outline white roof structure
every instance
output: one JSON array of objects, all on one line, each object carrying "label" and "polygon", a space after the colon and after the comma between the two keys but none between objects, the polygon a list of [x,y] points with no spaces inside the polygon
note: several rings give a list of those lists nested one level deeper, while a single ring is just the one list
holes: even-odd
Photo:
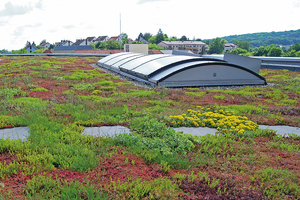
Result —
[{"label": "white roof structure", "polygon": [[241,85],[265,85],[266,81],[264,78],[254,71],[248,68],[221,60],[209,58],[198,57],[179,55],[180,56],[161,54],[146,55],[144,54],[125,52],[127,53],[119,53],[110,55],[98,61],[97,64],[102,67],[132,78],[138,80],[143,81],[155,86],[174,87],[186,87],[209,86]]}]

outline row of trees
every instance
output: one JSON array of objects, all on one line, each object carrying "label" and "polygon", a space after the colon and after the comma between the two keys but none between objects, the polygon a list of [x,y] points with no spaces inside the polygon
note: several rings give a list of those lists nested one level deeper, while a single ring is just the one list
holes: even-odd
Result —
[{"label": "row of trees", "polygon": [[297,43],[293,45],[288,50],[284,50],[274,44],[273,44],[266,46],[262,46],[260,47],[256,50],[250,52],[245,49],[239,48],[235,49],[230,53],[236,54],[248,56],[261,56],[280,57],[300,57],[300,44],[298,43]]}]

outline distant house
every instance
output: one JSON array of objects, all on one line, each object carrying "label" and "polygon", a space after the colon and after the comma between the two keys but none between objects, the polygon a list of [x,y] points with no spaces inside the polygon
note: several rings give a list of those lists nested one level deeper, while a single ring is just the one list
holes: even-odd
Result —
[{"label": "distant house", "polygon": [[136,40],[136,42],[139,42],[146,43],[147,45],[148,41],[146,40],[141,36],[139,36]]},{"label": "distant house", "polygon": [[87,40],[87,39],[77,39],[76,42],[71,46],[86,46],[90,44],[92,42]]},{"label": "distant house", "polygon": [[30,45],[26,47],[26,51],[27,49],[28,53],[31,53],[35,51],[36,50],[37,50],[39,49],[35,46]]},{"label": "distant house", "polygon": [[107,36],[100,36],[97,38],[96,39],[94,42],[94,44],[98,43],[100,41],[101,42],[108,41],[110,38]]},{"label": "distant house", "polygon": [[195,54],[190,50],[160,50],[163,54],[178,55],[193,56],[200,56],[199,54]]},{"label": "distant house", "polygon": [[128,38],[128,43],[131,44],[134,42],[131,38]]},{"label": "distant house", "polygon": [[230,52],[237,48],[240,48],[238,46],[232,43],[225,43],[224,46],[224,52],[230,51]]},{"label": "distant house", "polygon": [[279,45],[281,49],[282,48],[284,50],[289,50],[292,45]]},{"label": "distant house", "polygon": [[94,43],[97,38],[95,37],[87,37],[86,40],[91,43]]},{"label": "distant house", "polygon": [[163,47],[167,50],[189,50],[193,52],[194,53],[198,54],[202,52],[203,51],[207,51],[208,49],[208,45],[201,41],[163,41],[156,45]]},{"label": "distant house", "polygon": [[55,46],[72,46],[73,44],[73,42],[69,40],[61,40],[61,42],[57,42],[56,41]]},{"label": "distant house", "polygon": [[122,39],[118,36],[113,36],[115,37],[110,37],[109,41],[110,40],[114,40],[120,42],[122,42]]},{"label": "distant house", "polygon": [[44,43],[40,45],[42,49],[43,48],[47,48],[46,49],[50,48],[50,44],[51,43],[48,42]]}]

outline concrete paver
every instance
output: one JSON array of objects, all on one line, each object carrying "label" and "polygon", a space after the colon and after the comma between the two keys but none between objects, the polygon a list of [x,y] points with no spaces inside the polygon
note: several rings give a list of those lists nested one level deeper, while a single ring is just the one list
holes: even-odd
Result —
[{"label": "concrete paver", "polygon": [[275,133],[278,134],[279,134],[283,136],[288,136],[288,133],[292,133],[297,135],[300,136],[300,129],[299,127],[283,126],[273,126],[263,125],[259,125],[259,128],[262,129],[271,129],[278,132]]},{"label": "concrete paver", "polygon": [[[100,127],[86,127],[82,132],[82,134],[97,136],[108,137],[114,137],[120,134],[129,133],[133,132],[128,128],[123,126],[104,126]],[[14,128],[0,129],[0,139],[7,139],[8,137],[11,139],[19,139],[26,140],[30,133],[30,131],[28,127],[16,127]],[[201,127],[180,127],[176,128],[172,128],[177,131],[181,131],[185,134],[190,134],[199,136],[203,136],[207,134],[215,134],[216,130],[215,128]],[[276,131],[276,133],[284,136],[288,136],[288,133],[292,133],[297,135],[300,136],[300,128],[298,127],[282,126],[277,126],[259,125],[260,130],[261,129],[271,129],[275,131]]]},{"label": "concrete paver", "polygon": [[114,137],[120,134],[129,133],[133,132],[128,128],[123,126],[102,126],[100,127],[87,127],[83,130],[82,134],[97,136]]},{"label": "concrete paver", "polygon": [[8,138],[13,139],[17,139],[26,140],[29,135],[30,129],[29,131],[29,127],[16,127],[14,128],[0,129],[0,140],[1,138],[6,139]]}]

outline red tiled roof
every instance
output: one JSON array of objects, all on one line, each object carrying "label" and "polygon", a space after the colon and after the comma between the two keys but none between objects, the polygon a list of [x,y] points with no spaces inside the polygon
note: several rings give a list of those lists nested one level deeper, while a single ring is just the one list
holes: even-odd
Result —
[{"label": "red tiled roof", "polygon": [[44,53],[52,53],[52,50],[49,50],[49,49],[43,52]]},{"label": "red tiled roof", "polygon": [[[120,50],[77,50],[76,53],[81,54],[109,54],[120,53]],[[124,50],[121,50],[121,52],[124,52]]]},{"label": "red tiled roof", "polygon": [[163,54],[160,50],[154,49],[149,49],[148,51],[154,52],[152,53],[154,54]]},{"label": "red tiled roof", "polygon": [[116,37],[112,37],[108,40],[117,40],[118,38],[118,36],[114,36]]}]

